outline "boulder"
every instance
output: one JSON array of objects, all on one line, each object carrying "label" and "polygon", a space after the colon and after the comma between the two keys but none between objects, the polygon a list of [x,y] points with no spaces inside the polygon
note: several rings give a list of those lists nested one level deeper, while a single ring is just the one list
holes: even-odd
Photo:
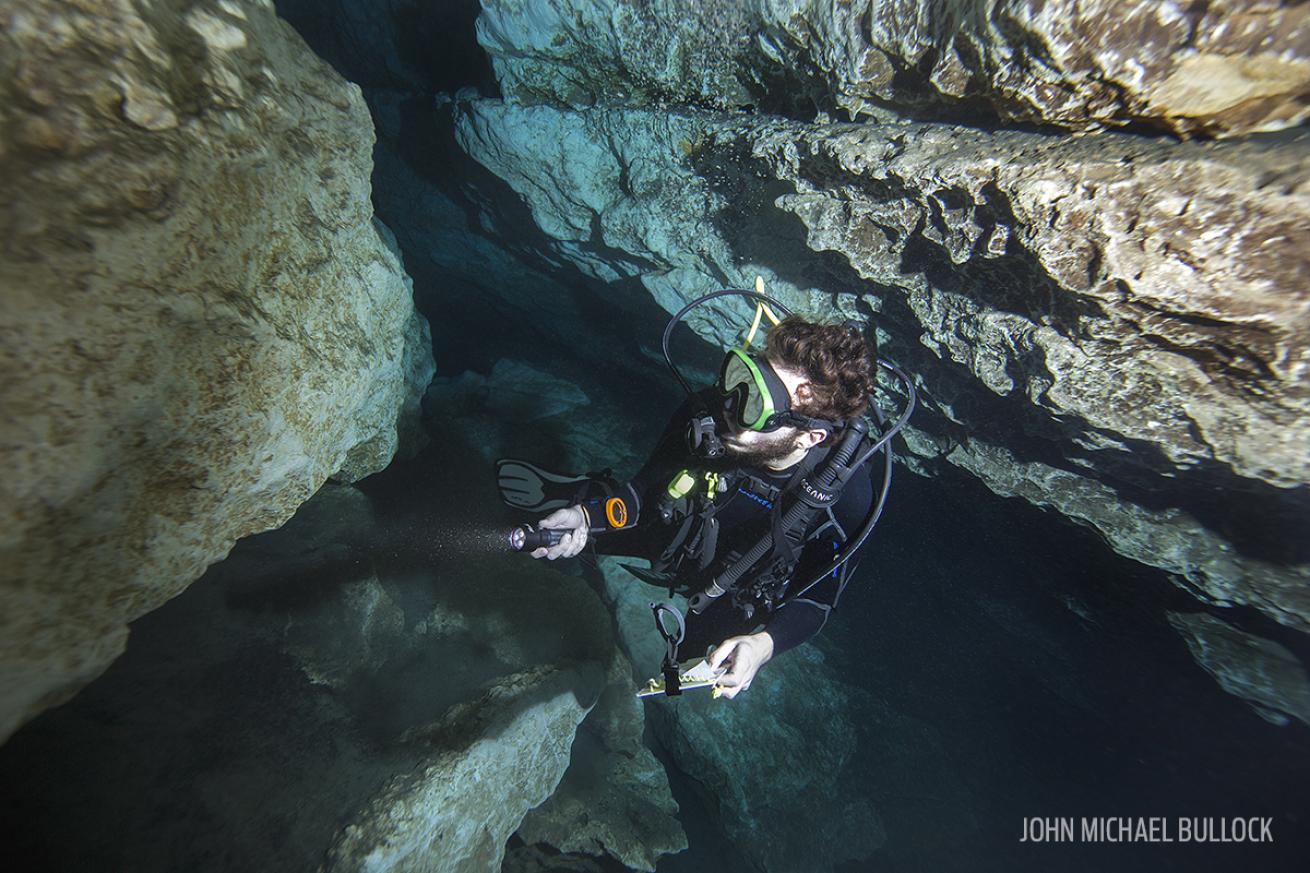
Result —
[{"label": "boulder", "polygon": [[607,686],[588,718],[580,725],[573,746],[571,763],[557,789],[543,804],[525,815],[516,835],[529,845],[548,845],[566,854],[610,856],[632,870],[655,871],[659,857],[683,851],[689,847],[664,767],[644,744],[645,716],[631,677],[634,665],[618,651],[612,661]]},{"label": "boulder", "polygon": [[573,732],[590,707],[590,686],[599,676],[539,668],[505,678],[477,700],[457,707],[441,721],[408,738],[421,746],[440,743],[454,748],[429,754],[420,768],[392,779],[360,813],[357,821],[344,828],[330,849],[323,870],[499,871],[507,838],[527,810],[550,795],[568,763]]},{"label": "boulder", "polygon": [[6,8],[0,32],[6,73],[0,86],[0,167],[8,192],[0,218],[0,323],[4,324],[0,356],[0,455],[7,473],[0,495],[0,606],[2,610],[0,737],[97,676],[124,649],[127,623],[178,594],[243,536],[280,525],[330,476],[350,481],[382,468],[394,454],[433,369],[426,323],[414,311],[408,280],[386,231],[374,223],[370,201],[372,129],[360,92],[313,55],[265,1],[229,0],[136,4],[118,0],[40,0]]}]

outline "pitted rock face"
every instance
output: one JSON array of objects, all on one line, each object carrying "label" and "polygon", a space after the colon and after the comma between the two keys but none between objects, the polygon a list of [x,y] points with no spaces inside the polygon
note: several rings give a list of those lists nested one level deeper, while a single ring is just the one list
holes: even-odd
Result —
[{"label": "pitted rock face", "polygon": [[[749,287],[757,273],[783,302],[801,311],[860,318],[862,305],[874,310],[884,354],[910,368],[920,380],[922,406],[906,438],[921,470],[933,471],[945,462],[978,476],[999,494],[1022,496],[1099,530],[1120,553],[1171,571],[1213,603],[1252,603],[1292,627],[1310,627],[1310,562],[1296,534],[1310,472],[1310,400],[1304,381],[1310,358],[1304,282],[1310,150],[1300,135],[1231,144],[1180,144],[1118,134],[1064,139],[1023,132],[992,133],[934,124],[830,125],[633,109],[572,111],[478,99],[457,109],[460,144],[523,195],[538,224],[559,240],[579,244],[600,236],[610,250],[654,266],[639,278],[667,310],[715,287]],[[713,344],[732,344],[738,327],[729,309],[707,307],[688,323]]]},{"label": "pitted rock face", "polygon": [[852,116],[885,117],[888,111],[922,116],[1049,125],[1080,130],[1139,125],[1187,134],[1223,136],[1288,128],[1310,117],[1310,9],[1305,4],[1238,0],[1202,4],[1155,0],[894,0],[834,4],[803,0],[697,3],[571,0],[490,0],[479,22],[479,39],[490,54],[507,99],[582,106],[670,102],[733,109],[746,105],[806,118],[840,109]]},{"label": "pitted rock face", "polygon": [[39,0],[5,8],[0,31],[6,70],[0,85],[0,165],[8,195],[0,217],[1,402],[6,412],[0,454],[4,462],[0,669],[4,674],[0,736],[97,675],[122,650],[128,622],[176,594],[245,535],[279,525],[332,474],[349,481],[381,468],[396,451],[401,410],[413,414],[433,368],[426,324],[414,311],[406,276],[384,229],[374,226],[369,195],[371,124],[360,93],[314,56],[265,2],[230,0],[136,4],[115,0],[73,3]]}]

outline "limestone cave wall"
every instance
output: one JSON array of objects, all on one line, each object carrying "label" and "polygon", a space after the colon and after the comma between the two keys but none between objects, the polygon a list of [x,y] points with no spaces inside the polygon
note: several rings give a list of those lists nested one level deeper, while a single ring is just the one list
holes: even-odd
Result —
[{"label": "limestone cave wall", "polygon": [[[1301,4],[1043,3],[706,3],[690,11],[677,4],[551,2],[536,4],[492,0],[478,19],[478,39],[491,56],[503,95],[455,101],[456,130],[463,149],[522,194],[537,223],[582,270],[637,279],[666,310],[717,286],[749,287],[756,274],[787,304],[819,314],[872,315],[885,353],[916,373],[924,405],[909,436],[910,466],[935,476],[960,471],[1092,527],[1118,552],[1164,570],[1209,604],[1250,604],[1290,627],[1310,627],[1310,558],[1305,545],[1310,436],[1306,249],[1310,142],[1304,133],[1307,8]],[[691,322],[712,344],[730,343],[737,327],[724,310]]]},{"label": "limestone cave wall", "polygon": [[416,445],[418,402],[434,371],[427,322],[417,314],[393,236],[374,216],[370,196],[372,128],[359,88],[344,81],[262,0],[162,2],[36,0],[0,9],[0,170],[6,194],[0,213],[0,454],[6,474],[0,489],[0,677],[0,738],[98,675],[124,649],[128,623],[177,594],[245,535],[281,525],[329,476],[350,482],[383,468],[402,444]]}]

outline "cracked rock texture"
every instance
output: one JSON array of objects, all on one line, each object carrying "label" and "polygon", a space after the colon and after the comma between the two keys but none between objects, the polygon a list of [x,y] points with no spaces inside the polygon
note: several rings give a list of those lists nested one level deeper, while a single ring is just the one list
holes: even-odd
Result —
[{"label": "cracked rock texture", "polygon": [[[1310,628],[1310,560],[1303,535],[1310,467],[1310,302],[1305,283],[1310,222],[1310,146],[1302,134],[1225,144],[1178,144],[1122,135],[1062,139],[1021,132],[992,133],[933,124],[820,125],[629,109],[571,111],[482,99],[459,105],[456,134],[468,152],[519,190],[542,229],[562,240],[598,242],[650,266],[635,275],[666,310],[716,287],[748,287],[757,273],[783,301],[802,311],[851,317],[873,314],[884,353],[916,374],[922,406],[906,439],[921,472],[952,465],[979,477],[1000,495],[1023,497],[1097,529],[1119,553],[1177,574],[1181,583],[1211,603],[1251,603],[1290,627]],[[688,319],[692,327],[717,346],[734,342],[742,313],[710,305]]]},{"label": "cracked rock texture", "polygon": [[674,0],[486,0],[478,26],[479,40],[491,56],[504,96],[517,101],[562,103],[573,107],[668,102],[731,110],[745,106],[805,118],[839,109],[855,116],[886,117],[888,111],[965,119],[993,116],[1003,120],[1084,130],[1131,125],[1217,136],[1276,130],[1296,125],[1310,115],[1310,6],[1290,0],[1216,0],[1202,4],[1169,0],[886,0],[833,3],[816,0],[711,0],[691,4]]},{"label": "cracked rock texture", "polygon": [[120,0],[33,0],[1,11],[0,169],[6,184],[0,264],[0,404],[4,406],[1,564],[0,737],[97,676],[124,647],[127,623],[179,593],[243,536],[279,525],[330,476],[354,480],[386,466],[402,439],[413,439],[418,400],[433,371],[426,322],[414,312],[409,285],[389,233],[373,220],[369,196],[371,125],[360,93],[315,57],[264,1],[250,0],[166,1],[145,6]]}]

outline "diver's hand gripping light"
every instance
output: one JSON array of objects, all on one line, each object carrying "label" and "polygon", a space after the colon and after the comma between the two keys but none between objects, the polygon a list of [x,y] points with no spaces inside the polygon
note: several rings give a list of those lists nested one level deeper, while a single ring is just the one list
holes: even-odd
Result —
[{"label": "diver's hand gripping light", "polygon": [[[596,498],[580,504],[591,533],[600,533],[623,528],[629,525],[630,517],[626,502],[620,498],[612,496],[604,498]],[[525,524],[511,530],[507,537],[510,548],[516,551],[533,551],[539,548],[551,548],[559,543],[568,530],[560,529],[535,528],[530,524]]]},{"label": "diver's hand gripping light", "polygon": [[549,548],[558,544],[567,531],[551,529],[534,529],[532,525],[526,524],[513,529],[508,536],[508,542],[511,549],[518,551],[531,551],[541,548]]}]

